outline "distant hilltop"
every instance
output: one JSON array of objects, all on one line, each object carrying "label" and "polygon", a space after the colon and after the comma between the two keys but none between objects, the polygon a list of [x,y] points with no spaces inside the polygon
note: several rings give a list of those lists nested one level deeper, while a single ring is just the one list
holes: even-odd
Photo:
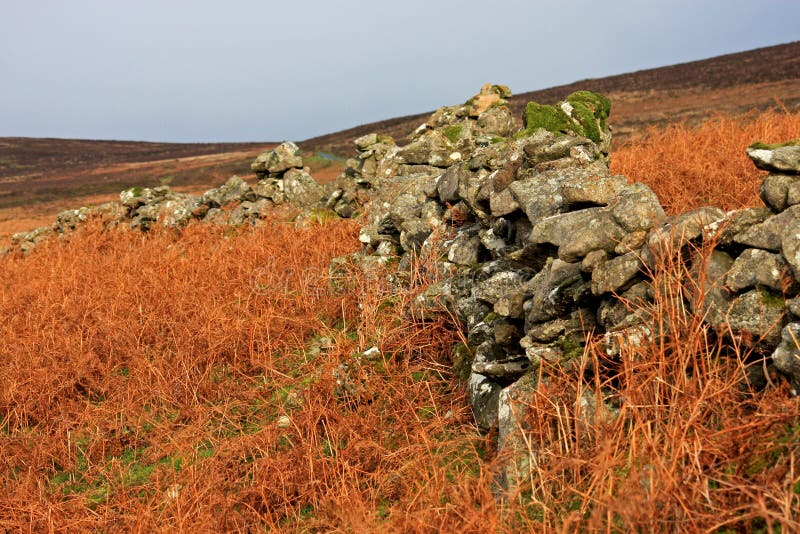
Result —
[{"label": "distant hilltop", "polygon": [[[764,110],[779,105],[796,110],[800,105],[800,41],[721,56],[708,59],[594,79],[581,80],[571,84],[517,94],[509,99],[509,106],[515,118],[521,117],[525,106],[529,100],[551,105],[577,90],[587,90],[604,94],[615,103],[612,121],[615,141],[623,142],[652,125],[663,125],[673,122],[685,120],[695,123],[716,113],[737,114],[755,109]],[[323,151],[347,157],[355,139],[368,133],[377,132],[391,136],[399,141],[405,139],[431,112],[388,119],[309,139],[299,144],[305,151]]]}]

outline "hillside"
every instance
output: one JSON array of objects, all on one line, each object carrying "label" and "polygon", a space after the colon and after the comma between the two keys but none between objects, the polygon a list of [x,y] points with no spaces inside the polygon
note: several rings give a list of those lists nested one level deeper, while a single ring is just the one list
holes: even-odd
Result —
[{"label": "hillside", "polygon": [[[198,198],[161,188],[130,190],[111,209],[75,210],[0,259],[0,377],[0,531],[253,532],[593,532],[598,531],[791,532],[800,530],[800,411],[797,337],[800,331],[800,150],[796,144],[763,145],[748,157],[742,149],[754,139],[778,143],[800,132],[800,112],[710,120],[697,127],[677,125],[614,149],[610,169],[607,111],[601,96],[582,93],[572,103],[569,128],[531,128],[510,144],[514,123],[506,106],[490,106],[471,118],[466,109],[442,108],[444,120],[407,145],[395,148],[376,135],[359,141],[361,157],[349,176],[324,189],[309,176],[298,148],[288,142],[257,159],[255,187],[236,177]],[[366,218],[338,218],[329,211],[367,191]]]},{"label": "hillside", "polygon": [[[753,109],[764,110],[781,103],[789,109],[797,109],[800,104],[800,41],[768,47],[691,62],[595,79],[582,80],[566,85],[516,94],[509,100],[515,117],[521,117],[524,106],[530,101],[552,104],[577,90],[588,90],[606,94],[613,102],[611,121],[617,144],[653,125],[662,125],[683,120],[695,123],[716,113],[735,114],[747,112]],[[372,131],[381,132],[402,140],[420,124],[431,112],[389,119],[309,139],[300,144],[308,151],[325,151],[347,156],[352,152],[352,140]]]}]

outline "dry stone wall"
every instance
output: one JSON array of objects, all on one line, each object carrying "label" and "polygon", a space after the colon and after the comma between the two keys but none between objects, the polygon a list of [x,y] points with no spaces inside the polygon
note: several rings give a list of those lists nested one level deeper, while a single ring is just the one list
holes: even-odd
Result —
[{"label": "dry stone wall", "polygon": [[[363,213],[362,253],[334,261],[333,270],[352,260],[364,266],[398,260],[400,275],[420,256],[429,257],[439,277],[414,303],[420,318],[445,313],[458,318],[467,342],[455,348],[456,367],[466,382],[477,424],[484,430],[499,428],[501,446],[513,447],[522,398],[536,386],[537,368],[545,361],[581,366],[586,339],[602,337],[610,359],[619,353],[620,344],[642,342],[660,335],[633,310],[654,298],[652,273],[669,257],[690,263],[688,272],[702,288],[698,296],[678,295],[688,310],[700,311],[712,331],[734,344],[745,344],[754,358],[746,379],[757,388],[773,372],[790,382],[795,393],[800,389],[800,146],[800,140],[779,145],[754,144],[747,150],[755,165],[770,172],[760,188],[765,206],[727,212],[709,206],[668,218],[652,189],[609,172],[610,104],[603,96],[587,92],[574,93],[556,106],[528,105],[519,131],[506,103],[511,91],[501,85],[487,85],[463,105],[440,108],[401,145],[385,135],[370,134],[356,140],[356,153],[337,180],[323,187],[305,169],[297,145],[288,142],[259,156],[253,164],[255,186],[236,176],[200,196],[178,194],[165,187],[128,189],[120,194],[120,202],[62,212],[53,225],[14,236],[11,249],[26,252],[46,237],[68,233],[92,217],[101,217],[110,225],[126,224],[146,231],[155,224],[179,227],[194,219],[234,225],[255,223],[275,204],[292,203],[306,213],[326,209],[346,218]],[[586,398],[586,410],[593,410],[594,398]]]},{"label": "dry stone wall", "polygon": [[[401,268],[420,253],[436,259],[436,270],[445,275],[418,298],[417,311],[422,317],[444,312],[456,316],[464,327],[467,343],[456,348],[456,363],[464,374],[477,423],[485,430],[500,427],[501,442],[509,433],[509,403],[535,384],[536,369],[544,361],[557,361],[564,365],[580,365],[586,338],[603,335],[610,358],[619,352],[619,343],[644,342],[658,335],[632,310],[631,303],[644,304],[653,299],[652,273],[668,256],[692,263],[690,270],[704,286],[699,301],[686,294],[686,309],[701,311],[713,332],[738,344],[745,343],[753,358],[745,379],[758,388],[772,372],[790,381],[795,391],[800,390],[800,352],[795,341],[800,333],[800,147],[795,143],[779,146],[755,145],[747,150],[757,167],[771,171],[760,189],[766,206],[726,212],[716,207],[706,207],[668,218],[652,189],[609,172],[609,101],[588,91],[572,94],[556,106],[527,105],[523,129],[517,132],[505,100],[511,94],[503,86],[485,86],[479,95],[460,106],[442,108],[416,130],[405,147],[383,142],[379,151],[364,150],[378,139],[359,139],[359,151],[371,158],[365,174],[374,190],[360,238],[365,246],[359,260],[401,256]],[[704,247],[714,249],[708,255],[691,254]]]}]

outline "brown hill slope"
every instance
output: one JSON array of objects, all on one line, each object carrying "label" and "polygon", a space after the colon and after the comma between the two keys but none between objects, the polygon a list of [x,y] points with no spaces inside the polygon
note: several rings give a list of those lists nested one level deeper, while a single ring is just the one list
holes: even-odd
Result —
[{"label": "brown hill slope", "polygon": [[207,178],[188,172],[201,168],[205,171],[214,171],[218,166],[222,177],[238,171],[245,159],[266,147],[266,143],[209,143],[197,144],[83,140],[40,138],[0,138],[0,207],[8,207],[87,194],[112,193],[136,179],[147,181],[169,180],[177,185],[191,185],[199,179],[207,183]]},{"label": "brown hill slope", "polygon": [[[578,89],[600,92],[610,97],[613,103],[611,121],[617,141],[623,141],[650,125],[659,125],[684,120],[696,122],[716,112],[731,114],[743,113],[753,109],[764,110],[780,103],[790,109],[800,107],[800,41],[774,46],[697,61],[602,78],[582,80],[571,84],[518,94],[510,100],[515,116],[520,117],[525,104],[530,101],[552,104]],[[300,145],[307,150],[321,150],[348,156],[352,151],[352,140],[361,135],[375,131],[391,135],[400,141],[429,116],[429,112],[420,114],[389,119],[306,140]]]}]

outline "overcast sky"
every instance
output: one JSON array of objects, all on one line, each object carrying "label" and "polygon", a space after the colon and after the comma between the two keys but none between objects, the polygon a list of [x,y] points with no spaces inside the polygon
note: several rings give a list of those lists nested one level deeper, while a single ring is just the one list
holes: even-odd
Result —
[{"label": "overcast sky", "polygon": [[507,0],[500,2],[464,0],[333,1],[175,0],[0,0],[0,136],[20,136],[169,141],[258,141],[299,140],[372,121],[430,110],[466,100],[486,82],[507,84],[517,93],[576,81],[710,57],[800,39],[800,0]]}]

